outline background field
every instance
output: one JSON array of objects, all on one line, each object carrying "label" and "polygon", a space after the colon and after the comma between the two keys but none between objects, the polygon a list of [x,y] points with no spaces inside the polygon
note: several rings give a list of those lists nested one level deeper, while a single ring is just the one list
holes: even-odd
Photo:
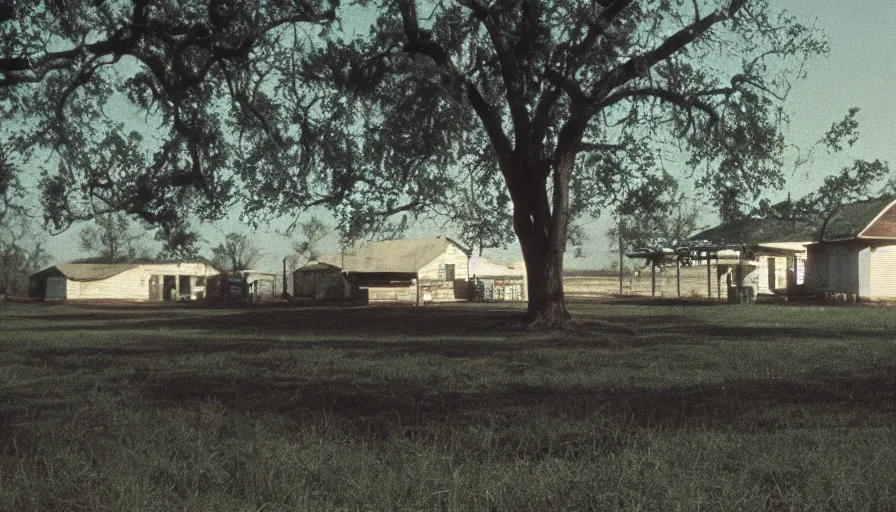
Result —
[{"label": "background field", "polygon": [[896,509],[896,311],[881,307],[825,307],[576,303],[571,307],[583,323],[577,333],[529,333],[518,328],[519,306],[460,305],[425,307],[203,309],[189,306],[0,304],[0,510],[888,510]]}]

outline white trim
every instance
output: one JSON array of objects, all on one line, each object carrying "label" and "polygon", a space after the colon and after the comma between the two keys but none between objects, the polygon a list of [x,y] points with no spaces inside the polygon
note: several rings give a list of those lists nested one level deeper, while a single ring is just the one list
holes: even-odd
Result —
[{"label": "white trim", "polygon": [[896,204],[896,200],[894,200],[881,210],[868,225],[859,232],[854,238],[866,238],[870,239],[874,238],[883,239],[894,239],[892,238],[870,237],[863,237],[862,234],[878,221],[880,217],[892,207]]}]

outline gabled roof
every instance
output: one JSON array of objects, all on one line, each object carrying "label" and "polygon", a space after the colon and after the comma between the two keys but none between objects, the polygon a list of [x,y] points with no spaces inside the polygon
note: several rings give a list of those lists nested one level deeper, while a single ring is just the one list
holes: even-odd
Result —
[{"label": "gabled roof", "polygon": [[822,241],[840,241],[856,239],[881,239],[896,240],[896,202],[891,195],[860,201],[839,206],[826,222],[822,221],[815,223],[768,218],[764,219],[744,219],[720,225],[692,236],[689,240],[693,242],[704,241],[717,245],[754,245],[815,242],[819,240],[819,233]]},{"label": "gabled roof", "polygon": [[896,239],[896,203],[890,195],[879,198],[856,202],[840,206],[824,226],[822,241],[834,241],[858,238]]},{"label": "gabled roof", "polygon": [[454,245],[467,255],[470,251],[448,238],[440,237],[406,240],[395,240],[367,243],[351,249],[346,249],[345,253],[338,253],[325,255],[319,258],[318,262],[336,266],[347,272],[384,273],[415,273],[431,262],[446,251],[449,245]]},{"label": "gabled roof", "polygon": [[772,243],[792,243],[811,242],[817,240],[818,234],[818,227],[807,222],[768,218],[764,219],[757,219],[749,218],[723,224],[706,230],[690,237],[690,241],[707,241],[713,244],[722,245],[760,245]]},{"label": "gabled roof", "polygon": [[60,275],[75,281],[88,281],[99,280],[109,278],[139,266],[139,264],[133,263],[102,264],[100,263],[70,263],[53,266],[36,273],[32,276],[47,275]]}]

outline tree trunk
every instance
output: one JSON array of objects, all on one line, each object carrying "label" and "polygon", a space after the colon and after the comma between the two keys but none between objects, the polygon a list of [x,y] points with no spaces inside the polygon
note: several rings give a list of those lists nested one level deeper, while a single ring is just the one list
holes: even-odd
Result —
[{"label": "tree trunk", "polygon": [[528,305],[527,318],[532,328],[556,328],[565,329],[571,326],[571,316],[566,307],[563,286],[563,253],[550,250],[552,245],[549,240],[539,241],[530,241],[527,246],[521,239],[526,267],[528,282]]},{"label": "tree trunk", "polygon": [[[554,173],[552,206],[549,202],[546,179],[527,180],[510,188],[514,197],[514,228],[520,243],[525,262],[528,281],[528,305],[527,320],[531,328],[566,329],[572,326],[571,316],[566,307],[563,286],[563,258],[566,246],[568,227],[568,174],[563,174],[568,170],[560,166]],[[536,175],[537,169],[521,174],[531,177]]]}]

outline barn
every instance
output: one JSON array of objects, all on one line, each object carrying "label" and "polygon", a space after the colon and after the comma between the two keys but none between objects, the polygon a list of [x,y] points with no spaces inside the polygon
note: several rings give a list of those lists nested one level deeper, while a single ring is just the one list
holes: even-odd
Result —
[{"label": "barn", "polygon": [[30,296],[52,300],[95,299],[149,300],[201,299],[205,297],[207,280],[211,276],[217,275],[218,271],[206,262],[158,262],[154,263],[73,263],[56,265],[30,275]]},{"label": "barn", "polygon": [[820,240],[808,246],[807,275],[807,287],[820,292],[849,295],[860,299],[877,300],[896,300],[896,201],[891,197],[882,197],[853,203],[841,206],[829,216],[822,226]]},{"label": "barn", "polygon": [[469,250],[450,238],[440,236],[420,239],[390,240],[363,244],[340,253],[321,256],[316,263],[329,266],[329,270],[323,266],[323,274],[336,272],[345,273],[348,280],[355,286],[367,289],[370,301],[394,301],[417,302],[426,300],[439,301],[465,299],[470,297],[469,276]]}]

